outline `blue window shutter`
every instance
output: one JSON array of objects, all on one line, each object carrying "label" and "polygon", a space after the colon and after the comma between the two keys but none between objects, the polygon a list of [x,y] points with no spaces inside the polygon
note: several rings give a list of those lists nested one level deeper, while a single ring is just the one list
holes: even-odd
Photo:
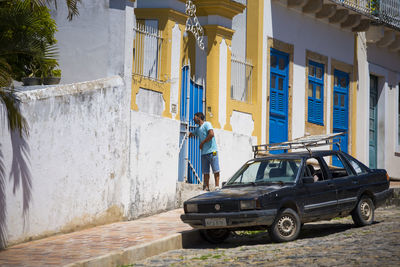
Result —
[{"label": "blue window shutter", "polygon": [[[308,80],[309,84],[312,84],[313,88],[313,95],[308,95],[308,121],[315,124],[324,125],[323,114],[323,110],[324,88],[324,65],[313,61],[309,61],[310,68],[314,68],[313,73],[309,71]],[[317,94],[316,89],[318,85],[321,91],[320,92],[319,98],[317,98]],[[317,75],[317,70],[318,70],[321,75]]]},{"label": "blue window shutter", "polygon": [[314,98],[309,97],[308,100],[308,121],[311,121],[309,122],[313,121],[314,118],[313,113],[314,115],[313,99]]}]

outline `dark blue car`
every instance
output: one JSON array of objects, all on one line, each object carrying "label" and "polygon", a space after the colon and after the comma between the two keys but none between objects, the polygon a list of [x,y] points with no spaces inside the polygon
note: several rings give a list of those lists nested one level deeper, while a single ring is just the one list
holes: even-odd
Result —
[{"label": "dark blue car", "polygon": [[223,242],[229,235],[231,231],[246,230],[268,229],[271,239],[276,242],[294,241],[298,236],[302,225],[308,222],[324,220],[351,215],[356,225],[361,226],[372,224],[374,217],[374,210],[385,202],[391,192],[389,188],[389,178],[387,172],[381,169],[370,169],[351,156],[343,152],[334,150],[314,151],[310,151],[275,154],[253,159],[244,164],[220,190],[199,195],[184,202],[184,208],[185,214],[181,215],[181,220],[195,228],[201,229],[202,236],[210,242],[215,243]]}]

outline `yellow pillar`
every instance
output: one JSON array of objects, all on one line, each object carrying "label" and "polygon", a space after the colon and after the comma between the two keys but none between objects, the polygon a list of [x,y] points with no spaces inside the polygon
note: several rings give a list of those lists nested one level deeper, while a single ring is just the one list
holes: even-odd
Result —
[{"label": "yellow pillar", "polygon": [[262,109],[262,79],[263,47],[263,12],[264,0],[253,0],[251,1],[247,1],[247,19],[246,40],[247,38],[246,53],[247,57],[251,60],[254,67],[253,71],[252,82],[253,93],[252,96],[252,101],[254,108],[253,116],[254,122],[254,130],[253,135],[258,137],[257,138],[259,145],[261,141],[261,131],[267,129],[261,129],[261,114],[266,111]]},{"label": "yellow pillar", "polygon": [[[222,40],[225,39],[228,46],[230,45],[234,31],[230,29],[217,25],[208,25],[204,27],[207,38],[208,43],[207,48],[207,64],[206,87],[206,120],[210,121],[215,128],[220,128],[222,127],[219,122],[219,83],[220,75],[219,71],[220,61],[220,45]],[[227,64],[230,64],[230,53],[227,53]],[[227,82],[227,90],[229,89],[228,85],[231,82]]]}]

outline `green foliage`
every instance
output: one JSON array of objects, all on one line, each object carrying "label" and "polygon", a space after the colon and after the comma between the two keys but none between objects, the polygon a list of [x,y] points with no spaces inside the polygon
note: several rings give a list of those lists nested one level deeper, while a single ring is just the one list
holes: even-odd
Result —
[{"label": "green foliage", "polygon": [[10,86],[10,78],[21,82],[22,77],[33,76],[42,76],[43,65],[58,65],[55,59],[57,52],[55,45],[57,41],[54,37],[57,27],[55,21],[52,19],[48,7],[37,5],[32,0],[0,0],[0,35],[0,61],[11,71],[7,78],[4,72],[0,74],[4,78],[0,78],[1,86]]},{"label": "green foliage", "polygon": [[379,8],[380,0],[370,0],[370,7],[369,5],[372,14],[378,14],[379,10]]},{"label": "green foliage", "polygon": [[61,70],[59,69],[55,69],[53,70],[52,71],[51,76],[54,77],[61,77]]}]

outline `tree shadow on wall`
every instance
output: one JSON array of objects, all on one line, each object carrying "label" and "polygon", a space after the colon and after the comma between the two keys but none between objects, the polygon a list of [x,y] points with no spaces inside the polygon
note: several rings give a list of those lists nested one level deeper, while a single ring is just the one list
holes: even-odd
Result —
[{"label": "tree shadow on wall", "polygon": [[[0,88],[0,124],[3,125],[7,122],[10,134],[12,147],[12,160],[11,169],[9,175],[9,179],[13,186],[13,194],[15,195],[18,188],[22,188],[23,205],[22,216],[25,230],[31,199],[32,183],[32,178],[29,166],[30,150],[27,142],[29,135],[28,125],[20,110],[20,100],[11,90]],[[4,249],[7,244],[7,232],[6,217],[7,213],[6,206],[6,170],[4,162],[4,157],[3,150],[0,143],[0,249]]]}]

